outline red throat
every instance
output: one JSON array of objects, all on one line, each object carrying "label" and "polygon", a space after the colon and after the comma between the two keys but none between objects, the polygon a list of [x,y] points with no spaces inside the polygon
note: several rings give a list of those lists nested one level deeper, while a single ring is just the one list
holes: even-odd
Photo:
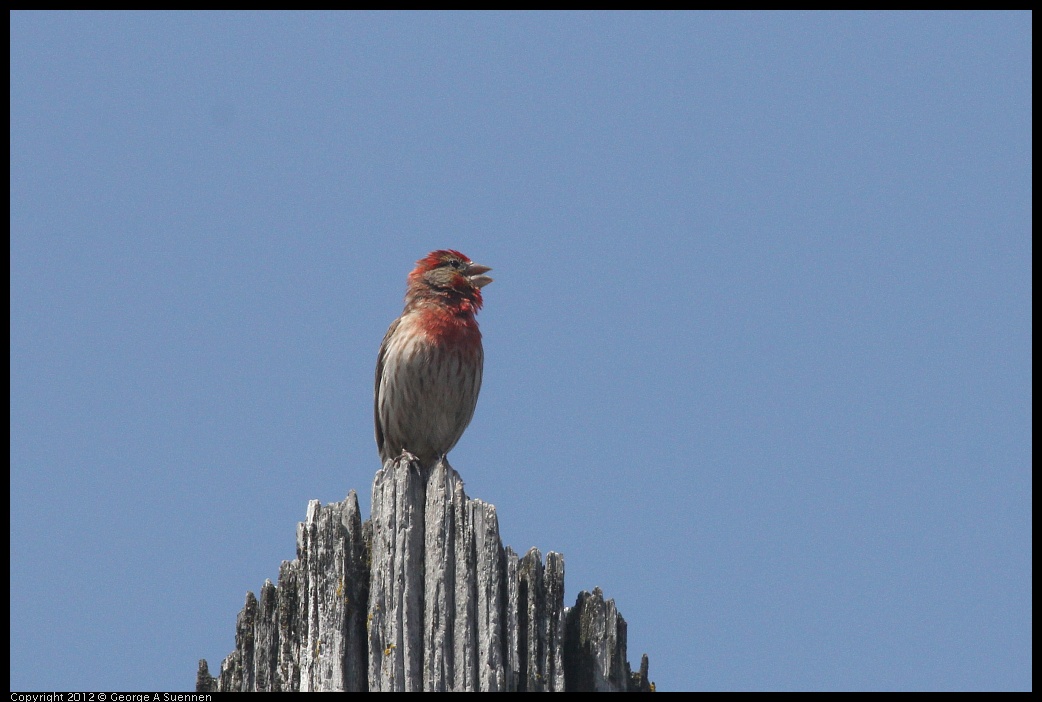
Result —
[{"label": "red throat", "polygon": [[475,305],[469,300],[463,299],[451,307],[439,305],[422,305],[419,309],[419,325],[430,342],[437,345],[480,348],[481,336],[474,313],[480,305],[480,301]]}]

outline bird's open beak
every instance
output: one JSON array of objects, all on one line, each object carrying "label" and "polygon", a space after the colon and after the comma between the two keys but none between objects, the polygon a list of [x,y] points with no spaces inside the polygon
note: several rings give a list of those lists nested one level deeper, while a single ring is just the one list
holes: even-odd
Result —
[{"label": "bird's open beak", "polygon": [[470,261],[465,272],[468,279],[475,287],[480,288],[492,282],[492,278],[483,274],[493,269],[489,267],[471,262]]}]

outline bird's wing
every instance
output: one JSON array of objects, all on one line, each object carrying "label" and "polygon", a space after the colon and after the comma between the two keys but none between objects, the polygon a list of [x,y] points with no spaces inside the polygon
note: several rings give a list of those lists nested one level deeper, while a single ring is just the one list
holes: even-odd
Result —
[{"label": "bird's wing", "polygon": [[389,340],[401,322],[400,316],[390,326],[381,344],[376,365],[374,393],[374,415],[375,437],[379,452],[382,459],[384,452],[384,433],[380,416],[380,388],[386,354],[389,344]]}]

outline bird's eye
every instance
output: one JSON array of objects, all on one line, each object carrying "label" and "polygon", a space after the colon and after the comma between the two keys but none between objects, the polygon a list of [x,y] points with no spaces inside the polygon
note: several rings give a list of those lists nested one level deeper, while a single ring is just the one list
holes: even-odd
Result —
[{"label": "bird's eye", "polygon": [[448,265],[453,268],[458,270],[463,268],[464,266],[463,262],[457,259],[449,259],[447,262]]}]

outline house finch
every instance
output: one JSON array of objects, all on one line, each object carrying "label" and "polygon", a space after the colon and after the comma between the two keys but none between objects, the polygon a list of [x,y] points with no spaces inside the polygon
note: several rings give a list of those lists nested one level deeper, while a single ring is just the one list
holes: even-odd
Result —
[{"label": "house finch", "polygon": [[483,349],[475,314],[482,306],[481,288],[493,281],[485,273],[491,269],[473,262],[459,251],[439,249],[420,260],[408,277],[404,311],[390,326],[381,344],[377,361],[375,383],[375,436],[381,458],[385,462],[408,451],[425,466],[431,466],[455,446],[473,417],[482,379]]}]

